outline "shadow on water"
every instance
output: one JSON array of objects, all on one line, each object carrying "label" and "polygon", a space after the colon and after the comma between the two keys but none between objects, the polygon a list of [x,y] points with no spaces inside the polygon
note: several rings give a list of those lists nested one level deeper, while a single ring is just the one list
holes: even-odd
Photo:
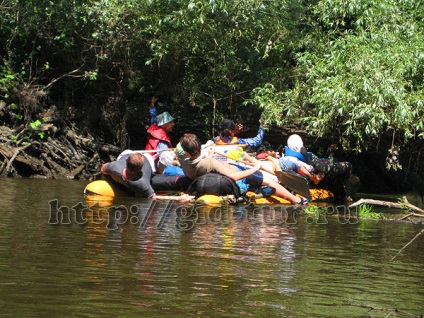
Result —
[{"label": "shadow on water", "polygon": [[198,315],[209,317],[267,316],[296,317],[411,317],[424,314],[422,302],[424,292],[421,286],[424,279],[422,268],[424,261],[424,238],[417,239],[392,262],[391,258],[422,229],[422,225],[396,222],[366,221],[324,213],[312,217],[281,206],[198,207],[196,211],[190,206],[171,201],[154,202],[138,198],[118,198],[112,201],[88,201],[81,193],[86,183],[79,181],[0,179],[3,214],[0,231],[0,308],[2,315],[19,317],[48,316],[79,316],[88,317],[109,316],[130,317],[144,315],[155,317]]}]

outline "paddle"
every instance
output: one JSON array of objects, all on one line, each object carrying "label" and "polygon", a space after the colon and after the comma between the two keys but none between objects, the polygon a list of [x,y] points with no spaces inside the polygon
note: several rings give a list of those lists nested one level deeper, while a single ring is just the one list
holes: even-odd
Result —
[{"label": "paddle", "polygon": [[175,196],[169,195],[156,195],[156,199],[159,200],[173,200],[183,202],[189,202],[193,200],[194,200],[195,196],[191,195],[184,194],[182,195]]},{"label": "paddle", "polygon": [[[236,150],[234,152],[230,151],[227,151],[230,153],[226,154],[215,149],[214,148],[213,152],[219,155],[235,161],[238,162],[245,164],[246,165],[253,166],[255,165],[251,163],[241,159],[240,158],[238,155],[240,152]],[[274,173],[275,172],[270,170],[265,168],[266,167],[261,167],[260,169],[269,173],[273,175],[277,175]]]},{"label": "paddle", "polygon": [[[271,171],[261,166],[261,170],[265,171],[273,175],[276,175],[280,183],[281,183],[286,187],[290,189],[296,193],[310,200],[312,199],[309,188],[307,179],[294,172],[290,171]],[[223,153],[214,149],[214,152],[222,156],[226,157],[235,161],[243,163],[243,164],[253,166],[253,164],[249,162],[239,159],[240,151],[229,152],[229,154]]]},{"label": "paddle", "polygon": [[[164,151],[174,151],[177,149],[175,148],[157,148],[159,149],[143,150],[132,150],[128,149],[123,151],[118,157],[117,160],[119,160],[122,156],[133,153],[142,153],[140,154],[147,153],[154,153]],[[223,144],[225,145],[214,145],[209,147],[213,147],[217,146],[220,147],[231,146],[246,147],[249,145],[245,144],[229,145]]]},{"label": "paddle", "polygon": [[159,149],[143,150],[126,150],[122,153],[125,154],[125,152],[130,153],[128,152],[147,153],[153,153],[163,151],[173,151],[177,148],[157,148]]},{"label": "paddle", "polygon": [[281,183],[286,187],[290,189],[309,200],[313,199],[312,198],[309,187],[307,179],[305,178],[293,171],[275,171],[278,172],[279,176],[277,175]]}]

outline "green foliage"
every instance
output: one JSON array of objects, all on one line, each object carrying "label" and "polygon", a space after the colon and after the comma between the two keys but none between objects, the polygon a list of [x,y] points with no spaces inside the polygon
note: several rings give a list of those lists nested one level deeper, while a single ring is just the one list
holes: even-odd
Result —
[{"label": "green foliage", "polygon": [[[46,101],[76,108],[80,121],[98,128],[105,137],[117,132],[116,127],[127,127],[130,120],[139,120],[134,126],[148,124],[146,105],[141,102],[153,95],[159,95],[167,110],[175,116],[192,128],[195,120],[206,135],[213,124],[226,117],[257,123],[258,115],[268,123],[283,125],[297,123],[305,125],[310,133],[318,136],[331,135],[344,141],[345,148],[363,149],[370,139],[394,132],[404,140],[423,135],[424,119],[424,52],[423,25],[424,3],[409,0],[354,1],[330,0],[300,2],[251,0],[233,1],[199,0],[78,0],[71,1],[30,0],[4,0],[0,6],[0,56],[3,63],[0,67],[0,94],[20,107],[15,113],[28,124],[34,121],[42,103]],[[29,96],[27,92],[41,92],[37,96]],[[49,94],[43,101],[41,93]],[[136,116],[122,116],[130,112]]]},{"label": "green foliage", "polygon": [[381,219],[382,217],[382,215],[373,211],[373,207],[366,204],[361,204],[358,211],[361,218],[368,219]]},{"label": "green foliage", "polygon": [[[42,126],[42,122],[41,121],[37,119],[36,121],[30,123],[30,126],[32,130],[36,130],[41,124]],[[44,139],[45,135],[45,132],[43,131],[38,131],[37,134],[38,135],[40,139]]]},{"label": "green foliage", "polygon": [[34,129],[42,124],[40,120],[37,119],[37,120],[31,123],[30,122],[30,126],[33,130]]},{"label": "green foliage", "polygon": [[[269,85],[264,86],[253,91],[253,101],[264,109],[271,119],[281,125],[294,121],[305,123],[310,133],[320,136],[336,133],[339,137],[346,137],[345,147],[361,149],[365,144],[367,138],[377,137],[387,132],[394,131],[402,132],[406,139],[416,136],[423,137],[424,113],[423,69],[424,55],[424,46],[422,14],[424,5],[409,1],[398,0],[372,1],[320,1],[312,7],[313,19],[309,20],[311,26],[316,25],[316,31],[311,31],[300,42],[296,58],[297,65],[294,74],[297,80],[289,90]],[[353,137],[358,142],[351,146],[346,139]]]}]

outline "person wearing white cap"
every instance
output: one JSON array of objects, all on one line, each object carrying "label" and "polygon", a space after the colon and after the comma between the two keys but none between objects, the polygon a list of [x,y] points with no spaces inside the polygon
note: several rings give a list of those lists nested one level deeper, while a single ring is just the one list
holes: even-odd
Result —
[{"label": "person wearing white cap", "polygon": [[289,157],[293,157],[298,159],[302,162],[304,162],[316,170],[325,174],[329,173],[333,166],[333,162],[322,162],[314,153],[310,152],[304,147],[302,138],[296,134],[292,134],[287,141],[287,145],[285,148],[285,155]]}]

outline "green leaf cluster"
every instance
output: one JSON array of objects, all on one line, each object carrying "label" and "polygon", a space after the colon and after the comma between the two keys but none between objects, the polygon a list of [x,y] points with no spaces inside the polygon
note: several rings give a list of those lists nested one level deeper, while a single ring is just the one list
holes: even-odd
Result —
[{"label": "green leaf cluster", "polygon": [[[424,57],[424,38],[422,14],[424,9],[424,3],[415,1],[395,0],[370,1],[366,0],[342,1],[325,0],[310,6],[308,25],[316,30],[311,29],[300,41],[295,57],[296,64],[293,75],[296,79],[289,89],[267,85],[253,90],[253,99],[280,124],[284,124],[295,121],[305,124],[310,133],[317,136],[334,135],[345,138],[347,147],[360,149],[367,145],[367,140],[395,131],[407,140],[416,137],[423,137],[424,113],[423,67]],[[353,140],[354,144],[349,144],[349,140]]]},{"label": "green leaf cluster", "polygon": [[204,0],[26,0],[3,0],[0,5],[0,96],[10,104],[15,103],[27,124],[36,120],[38,111],[48,102],[57,104],[75,116],[66,119],[99,130],[98,134],[110,138],[116,137],[118,126],[124,135],[130,127],[147,125],[149,121],[146,101],[153,95],[159,96],[164,109],[180,119],[183,130],[196,126],[206,135],[211,133],[211,127],[224,117],[257,123],[258,116],[270,123],[278,125],[297,124],[305,126],[310,134],[318,136],[330,135],[342,139],[347,149],[363,149],[371,139],[395,132],[405,140],[423,136],[424,117],[423,92],[424,53],[423,24],[424,3],[412,0],[368,0],[274,1],[252,0],[230,1]]}]

